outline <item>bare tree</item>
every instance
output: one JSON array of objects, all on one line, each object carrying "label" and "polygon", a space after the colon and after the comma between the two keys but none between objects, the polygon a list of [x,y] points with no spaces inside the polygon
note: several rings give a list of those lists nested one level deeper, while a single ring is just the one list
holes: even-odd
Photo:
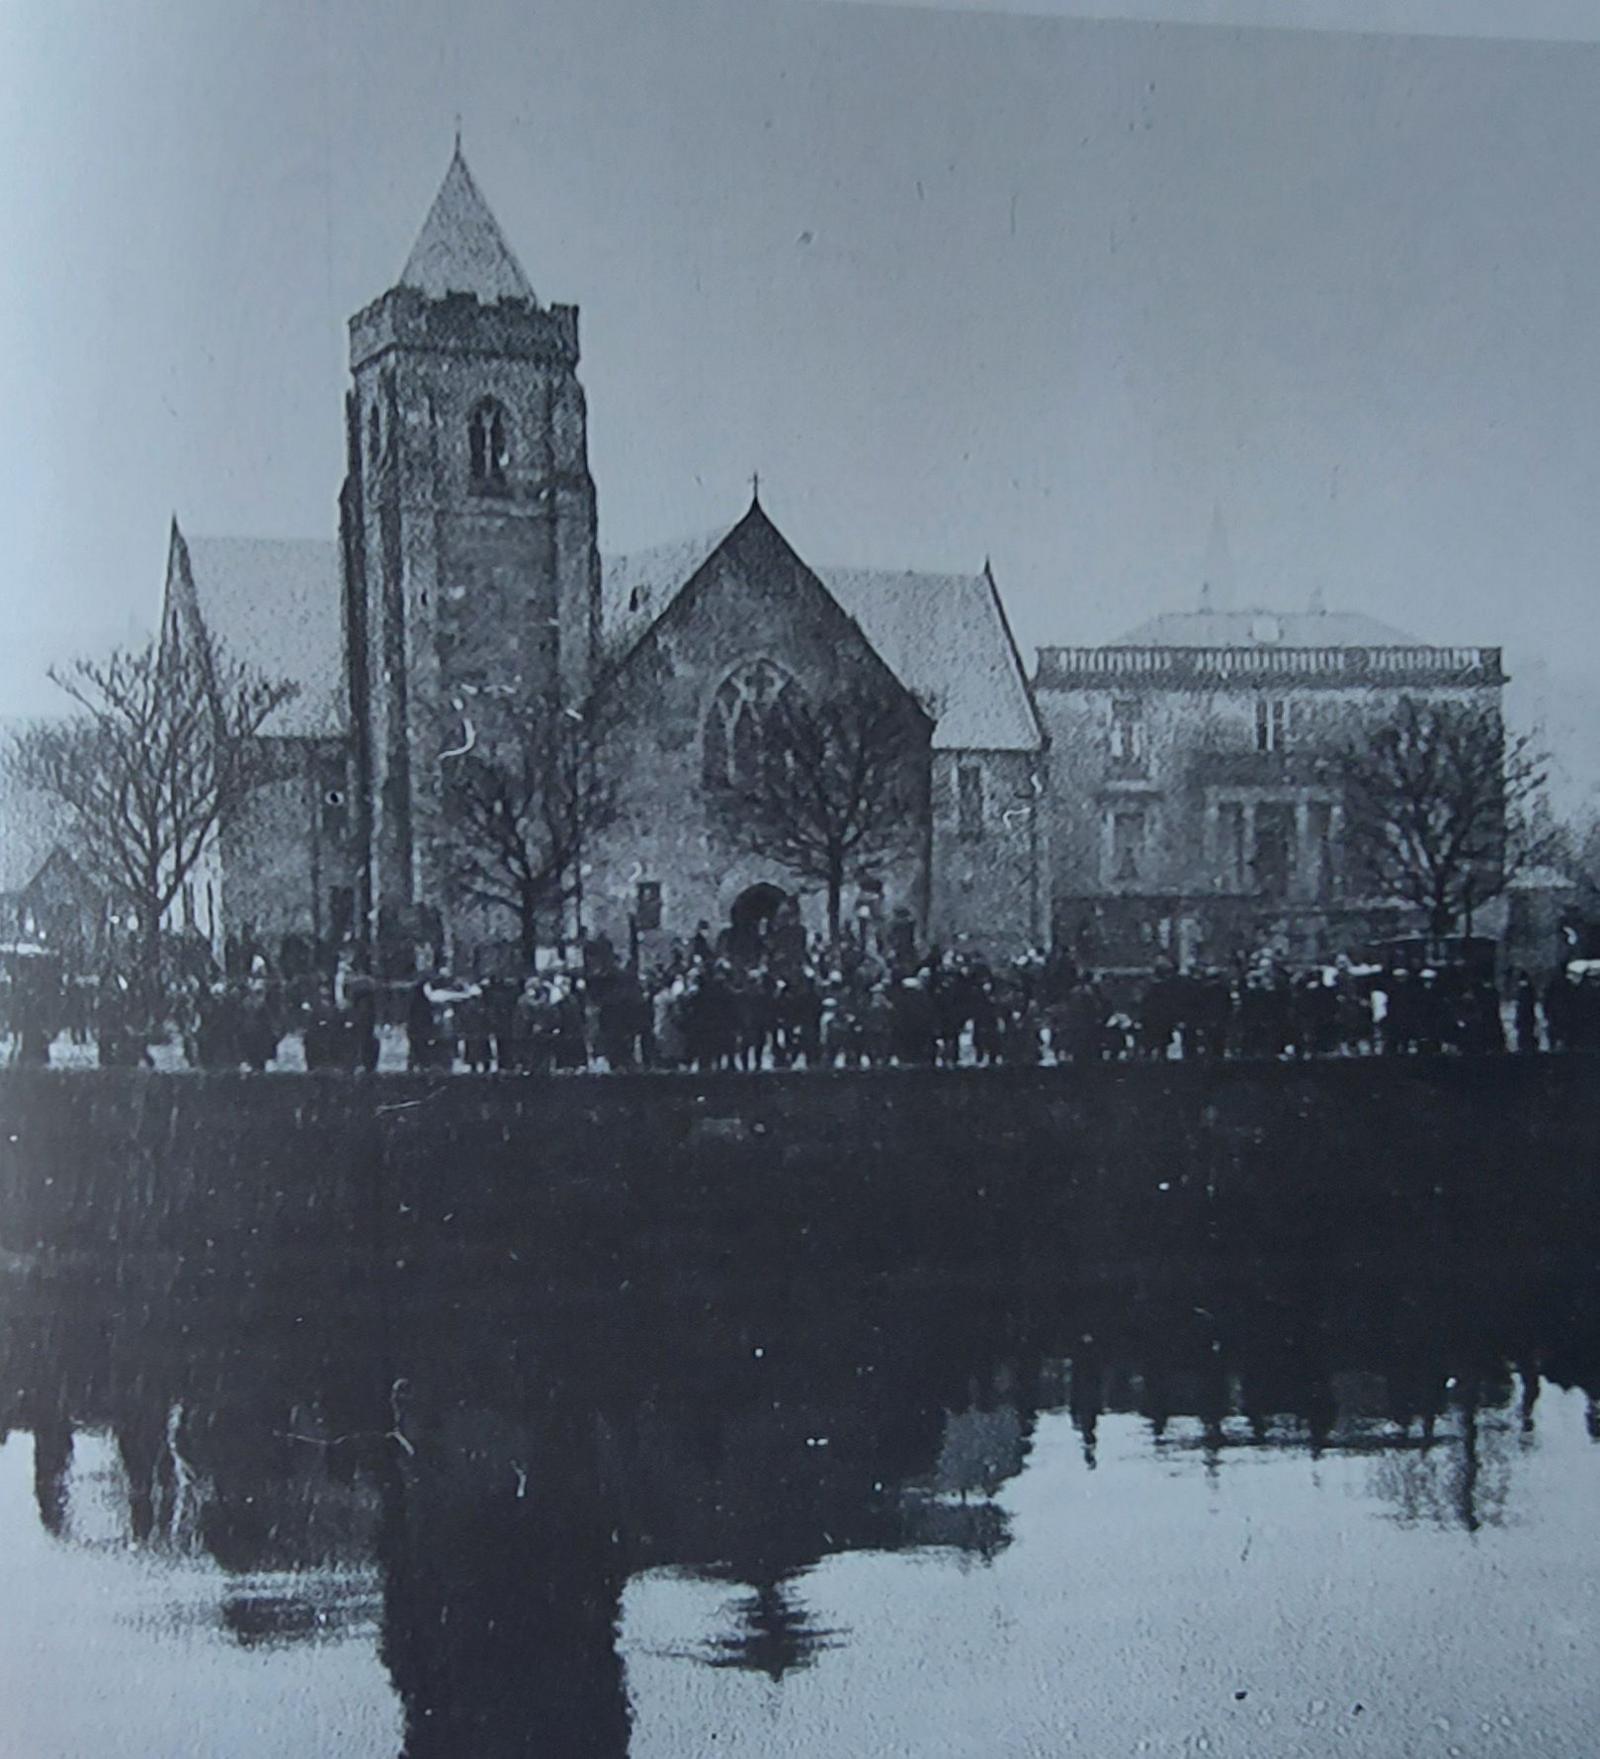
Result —
[{"label": "bare tree", "polygon": [[522,956],[531,967],[543,925],[553,913],[581,897],[583,856],[587,842],[615,819],[615,787],[598,757],[599,727],[591,715],[541,704],[517,704],[504,707],[493,730],[476,732],[470,748],[445,759],[452,878],[457,895],[511,915],[516,924]]},{"label": "bare tree", "polygon": [[839,941],[843,890],[848,879],[864,879],[916,847],[926,813],[926,717],[889,691],[859,688],[814,701],[795,686],[779,692],[765,713],[761,741],[749,774],[732,780],[720,799],[727,828],[749,851],[825,887],[829,939]]},{"label": "bare tree", "polygon": [[1547,764],[1529,734],[1507,737],[1499,714],[1461,701],[1431,702],[1403,697],[1392,715],[1344,753],[1339,766],[1344,786],[1347,836],[1353,862],[1377,893],[1413,904],[1427,913],[1430,934],[1441,937],[1462,921],[1470,934],[1474,910],[1499,895],[1526,868],[1548,859],[1551,833],[1541,809]]},{"label": "bare tree", "polygon": [[133,911],[139,925],[139,967],[146,984],[153,986],[159,974],[162,920],[221,827],[271,771],[271,755],[260,734],[269,717],[298,691],[292,682],[266,680],[216,649],[169,639],[114,653],[103,661],[81,659],[48,675],[75,701],[79,712],[61,723],[37,723],[16,735],[5,758],[18,783],[54,797],[67,811],[75,854],[90,877]]}]

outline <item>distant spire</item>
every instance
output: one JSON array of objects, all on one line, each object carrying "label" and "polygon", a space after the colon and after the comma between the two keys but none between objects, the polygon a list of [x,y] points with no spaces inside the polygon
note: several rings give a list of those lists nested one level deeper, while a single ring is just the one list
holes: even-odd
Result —
[{"label": "distant spire", "polygon": [[1232,608],[1233,586],[1233,569],[1229,544],[1220,504],[1215,503],[1202,573],[1200,607],[1203,612],[1224,611]]},{"label": "distant spire", "polygon": [[401,274],[399,285],[414,288],[436,299],[452,293],[472,294],[488,304],[505,297],[535,302],[535,293],[468,169],[462,150],[458,128],[453,156],[444,179]]},{"label": "distant spire", "polygon": [[1314,585],[1310,595],[1308,609],[1310,614],[1319,616],[1326,614],[1325,592],[1322,583],[1318,582]]},{"label": "distant spire", "polygon": [[752,497],[752,508],[760,508],[760,473],[757,471],[752,473],[751,479]]}]

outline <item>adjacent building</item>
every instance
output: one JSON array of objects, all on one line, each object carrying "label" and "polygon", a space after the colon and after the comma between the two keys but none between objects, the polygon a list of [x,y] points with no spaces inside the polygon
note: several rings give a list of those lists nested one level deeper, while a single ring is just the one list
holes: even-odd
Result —
[{"label": "adjacent building", "polygon": [[1053,918],[1055,937],[1099,965],[1148,965],[1156,955],[1221,962],[1262,942],[1302,959],[1350,949],[1400,925],[1393,903],[1369,896],[1345,860],[1339,758],[1364,729],[1391,715],[1402,697],[1467,700],[1497,719],[1504,677],[1499,648],[1431,646],[1366,616],[1315,609],[1302,612],[1201,610],[1161,615],[1107,646],[1041,648],[1033,686],[1050,742]]}]

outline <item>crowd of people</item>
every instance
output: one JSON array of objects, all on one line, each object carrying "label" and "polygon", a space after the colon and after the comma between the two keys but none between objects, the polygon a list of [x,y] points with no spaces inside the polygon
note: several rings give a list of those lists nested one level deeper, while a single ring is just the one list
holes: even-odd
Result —
[{"label": "crowd of people", "polygon": [[461,980],[435,970],[397,989],[363,974],[346,953],[331,978],[279,979],[259,959],[247,975],[217,982],[186,976],[140,1021],[132,986],[113,972],[89,987],[7,981],[0,991],[13,1062],[48,1063],[56,1036],[94,1040],[103,1067],[147,1062],[155,1035],[171,1038],[190,1067],[264,1069],[284,1061],[285,1042],[296,1039],[306,1069],[376,1070],[385,1034],[403,1033],[406,1065],[414,1070],[546,1073],[559,1071],[829,1069],[1030,1065],[1142,1059],[1563,1051],[1600,1048],[1600,967],[1560,969],[1541,993],[1527,973],[1515,974],[1504,995],[1490,975],[1458,966],[1361,965],[1346,957],[1300,970],[1264,951],[1230,969],[1162,966],[1139,976],[1082,969],[1061,951],[995,961],[961,949],[831,947],[802,935],[715,938],[706,926],[648,971],[618,957],[604,937],[528,979]]},{"label": "crowd of people", "polygon": [[[411,1066],[542,1071],[579,1068],[728,1070],[986,1066],[1183,1057],[1529,1052],[1546,1048],[1540,999],[1525,975],[1515,981],[1507,1008],[1493,979],[1450,967],[1380,970],[1343,959],[1299,972],[1264,954],[1237,972],[1159,968],[1141,980],[1080,970],[1063,956],[1034,953],[1004,963],[940,949],[901,964],[855,948],[833,957],[814,945],[803,962],[788,970],[766,956],[746,961],[705,943],[681,949],[646,976],[608,962],[532,977],[521,988],[499,983],[459,986],[442,974],[417,984],[407,1019]],[[1600,1046],[1600,981],[1561,979],[1548,991],[1554,1010],[1549,1049]]]}]

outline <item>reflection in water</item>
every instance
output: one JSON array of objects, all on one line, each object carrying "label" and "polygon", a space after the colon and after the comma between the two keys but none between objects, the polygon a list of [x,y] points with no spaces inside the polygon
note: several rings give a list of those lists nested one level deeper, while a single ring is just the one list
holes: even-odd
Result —
[{"label": "reflection in water", "polygon": [[1521,1462],[1538,1446],[1542,1382],[1575,1385],[1599,1394],[1591,1251],[1570,1229],[1512,1267],[1487,1241],[1460,1239],[1429,1253],[1258,1255],[1207,1242],[1202,1252],[1088,1261],[1045,1231],[994,1256],[855,1268],[791,1264],[776,1243],[688,1275],[661,1261],[571,1277],[533,1250],[495,1272],[441,1261],[404,1283],[352,1280],[338,1263],[273,1284],[267,1266],[225,1299],[174,1282],[97,1307],[88,1289],[37,1270],[6,1285],[0,1428],[31,1434],[38,1523],[68,1543],[81,1543],[74,1434],[106,1433],[124,1541],[150,1554],[211,1559],[224,1572],[218,1622],[237,1645],[273,1650],[377,1634],[382,1659],[403,1707],[407,1755],[626,1754],[631,1710],[617,1635],[625,1586],[651,1573],[684,1574],[722,1589],[715,1630],[676,1651],[686,1663],[785,1680],[866,1634],[808,1607],[808,1575],[841,1553],[946,1552],[983,1567],[1013,1540],[1003,1494],[1026,1470],[1042,1412],[1063,1412],[1090,1469],[1116,1470],[1101,1444],[1110,1417],[1140,1421],[1147,1453],[1181,1472],[1222,1473],[1234,1459],[1347,1455],[1369,1460],[1368,1491],[1391,1520],[1470,1537],[1514,1517]]},{"label": "reflection in water", "polygon": [[798,1584],[791,1580],[764,1583],[737,1600],[730,1610],[734,1632],[715,1639],[700,1657],[713,1666],[746,1670],[763,1674],[775,1683],[791,1672],[809,1666],[823,1650],[839,1647],[843,1632],[817,1626],[801,1599]]}]

